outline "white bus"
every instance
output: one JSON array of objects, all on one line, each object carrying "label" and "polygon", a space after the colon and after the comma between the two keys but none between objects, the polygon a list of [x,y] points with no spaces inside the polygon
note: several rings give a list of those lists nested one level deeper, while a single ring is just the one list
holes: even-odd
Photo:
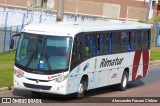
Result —
[{"label": "white bus", "polygon": [[[75,93],[78,98],[84,97],[84,92],[88,90],[97,88],[105,86],[117,84],[118,88],[122,91],[126,89],[128,81],[133,81],[141,78],[146,76],[148,72],[149,61],[150,55],[150,45],[151,29],[149,25],[145,24],[129,22],[120,22],[109,21],[105,22],[96,22],[66,23],[61,22],[52,24],[44,24],[40,23],[36,24],[31,24],[25,27],[20,34],[15,35],[12,37],[19,36],[19,40],[15,58],[14,73],[14,88],[32,91],[33,93],[37,92],[41,92],[57,94],[65,95]],[[11,47],[13,49],[14,41],[12,38]]]}]

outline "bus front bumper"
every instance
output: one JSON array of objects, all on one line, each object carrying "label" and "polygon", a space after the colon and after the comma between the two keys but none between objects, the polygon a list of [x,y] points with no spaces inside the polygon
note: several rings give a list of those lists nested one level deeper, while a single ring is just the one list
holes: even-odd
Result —
[{"label": "bus front bumper", "polygon": [[49,93],[56,94],[66,95],[67,93],[66,94],[67,88],[67,78],[62,82],[48,81],[49,82],[45,81],[47,82],[36,80],[31,80],[27,78],[23,77],[22,78],[18,78],[18,77],[14,75],[14,89],[21,90],[25,90],[39,92]]}]

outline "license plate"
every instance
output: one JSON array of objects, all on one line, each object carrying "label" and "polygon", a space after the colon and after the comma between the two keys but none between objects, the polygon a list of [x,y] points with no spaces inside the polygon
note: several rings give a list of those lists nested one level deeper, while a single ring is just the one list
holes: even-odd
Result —
[{"label": "license plate", "polygon": [[41,92],[42,90],[43,89],[36,88],[32,88],[32,91],[37,92]]}]

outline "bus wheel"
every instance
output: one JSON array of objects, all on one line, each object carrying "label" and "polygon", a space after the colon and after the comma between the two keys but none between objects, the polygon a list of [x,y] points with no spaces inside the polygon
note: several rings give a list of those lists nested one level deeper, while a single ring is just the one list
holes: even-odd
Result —
[{"label": "bus wheel", "polygon": [[78,88],[77,97],[78,98],[83,98],[85,90],[86,86],[85,88],[86,85],[84,80],[82,79]]},{"label": "bus wheel", "polygon": [[125,71],[124,71],[121,82],[119,85],[119,90],[124,91],[126,90],[128,81],[128,73]]}]

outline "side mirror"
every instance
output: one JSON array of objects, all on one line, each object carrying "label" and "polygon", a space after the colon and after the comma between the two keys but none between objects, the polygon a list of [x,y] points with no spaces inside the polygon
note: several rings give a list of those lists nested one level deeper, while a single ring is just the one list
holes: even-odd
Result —
[{"label": "side mirror", "polygon": [[10,49],[13,49],[14,47],[14,39],[12,37],[10,45]]},{"label": "side mirror", "polygon": [[19,34],[21,33],[13,35],[10,43],[10,49],[13,49],[14,47],[14,39],[13,38],[21,35]]}]

